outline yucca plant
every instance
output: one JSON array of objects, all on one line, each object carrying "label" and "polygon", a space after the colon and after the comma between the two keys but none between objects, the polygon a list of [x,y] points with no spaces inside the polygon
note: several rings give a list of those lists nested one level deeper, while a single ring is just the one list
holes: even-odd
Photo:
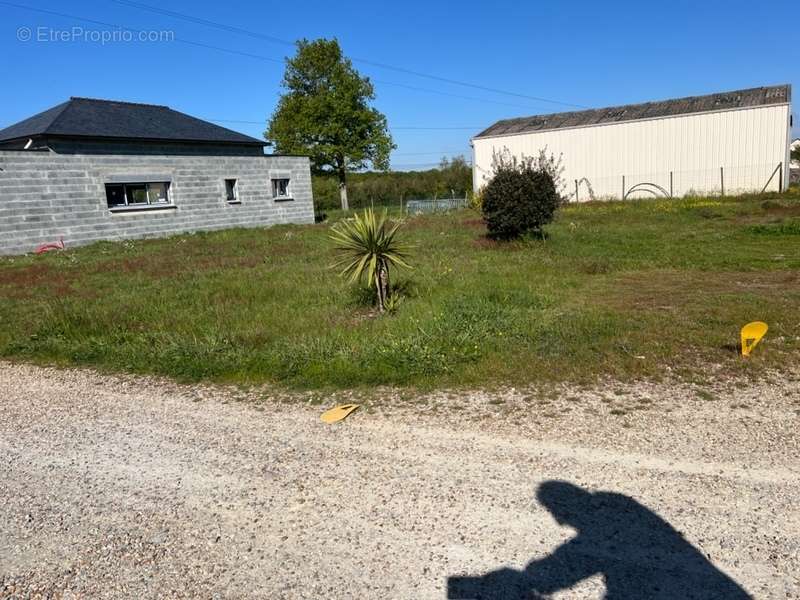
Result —
[{"label": "yucca plant", "polygon": [[390,294],[389,273],[389,265],[411,269],[406,260],[410,246],[398,240],[397,235],[401,223],[390,224],[385,210],[377,216],[372,208],[368,208],[361,215],[357,214],[351,219],[341,221],[333,226],[330,238],[335,242],[339,257],[333,266],[342,267],[341,276],[346,277],[353,283],[364,280],[375,290],[377,303],[380,311],[384,312]]}]

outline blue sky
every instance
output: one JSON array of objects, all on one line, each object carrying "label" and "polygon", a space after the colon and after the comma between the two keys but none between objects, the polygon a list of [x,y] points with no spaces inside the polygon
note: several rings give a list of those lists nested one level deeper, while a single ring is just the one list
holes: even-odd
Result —
[{"label": "blue sky", "polygon": [[[395,169],[424,168],[444,155],[469,154],[469,137],[499,118],[571,110],[570,104],[597,107],[789,82],[800,95],[800,54],[794,22],[800,14],[795,2],[615,2],[439,2],[222,2],[178,0],[134,0],[139,3],[287,40],[336,36],[359,70],[376,81],[377,107],[387,115],[397,147],[392,162]],[[72,15],[58,16],[11,6],[0,0],[0,77],[0,128],[59,103],[73,95],[165,104],[198,117],[226,120],[219,123],[260,138],[279,94],[283,57],[293,52],[290,46],[156,13],[111,0],[14,0],[14,4]],[[74,17],[145,31],[170,31],[178,41],[97,41],[114,28]],[[491,92],[374,66],[364,60],[517,94]],[[796,107],[793,137],[800,137],[800,121]],[[32,39],[21,41],[26,27]],[[536,101],[529,96],[565,103]]]}]

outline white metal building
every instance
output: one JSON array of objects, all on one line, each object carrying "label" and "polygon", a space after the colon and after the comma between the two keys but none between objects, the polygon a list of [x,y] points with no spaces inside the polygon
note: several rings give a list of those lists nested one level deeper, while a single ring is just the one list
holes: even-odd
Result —
[{"label": "white metal building", "polygon": [[537,156],[541,149],[557,157],[561,155],[569,200],[587,201],[593,199],[657,196],[683,196],[689,194],[720,194],[785,189],[789,183],[789,149],[791,125],[791,85],[781,85],[633,105],[501,120],[473,138],[473,180],[475,189],[482,187],[491,178],[494,153],[507,152],[514,156]]}]

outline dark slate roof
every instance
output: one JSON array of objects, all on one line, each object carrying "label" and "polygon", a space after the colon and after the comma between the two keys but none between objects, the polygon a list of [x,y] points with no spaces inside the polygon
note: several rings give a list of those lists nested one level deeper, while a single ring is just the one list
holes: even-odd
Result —
[{"label": "dark slate roof", "polygon": [[791,102],[791,85],[778,85],[676,99],[620,106],[501,120],[475,136],[475,138],[508,135],[557,129],[605,124],[722,110],[777,104],[785,104]]},{"label": "dark slate roof", "polygon": [[23,138],[41,136],[139,140],[227,144],[266,145],[263,141],[159,105],[141,104],[127,102],[73,97],[65,102],[0,131],[0,142]]}]

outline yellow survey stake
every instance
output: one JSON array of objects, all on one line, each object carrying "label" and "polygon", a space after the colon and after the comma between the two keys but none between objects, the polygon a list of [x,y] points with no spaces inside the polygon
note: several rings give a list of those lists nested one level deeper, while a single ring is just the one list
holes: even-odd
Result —
[{"label": "yellow survey stake", "polygon": [[331,424],[344,419],[360,406],[356,404],[343,404],[345,405],[340,405],[328,410],[321,415],[321,420],[326,423]]},{"label": "yellow survey stake", "polygon": [[757,321],[749,323],[742,328],[741,333],[741,350],[742,356],[749,356],[752,351],[767,332],[769,326],[763,322]]}]

